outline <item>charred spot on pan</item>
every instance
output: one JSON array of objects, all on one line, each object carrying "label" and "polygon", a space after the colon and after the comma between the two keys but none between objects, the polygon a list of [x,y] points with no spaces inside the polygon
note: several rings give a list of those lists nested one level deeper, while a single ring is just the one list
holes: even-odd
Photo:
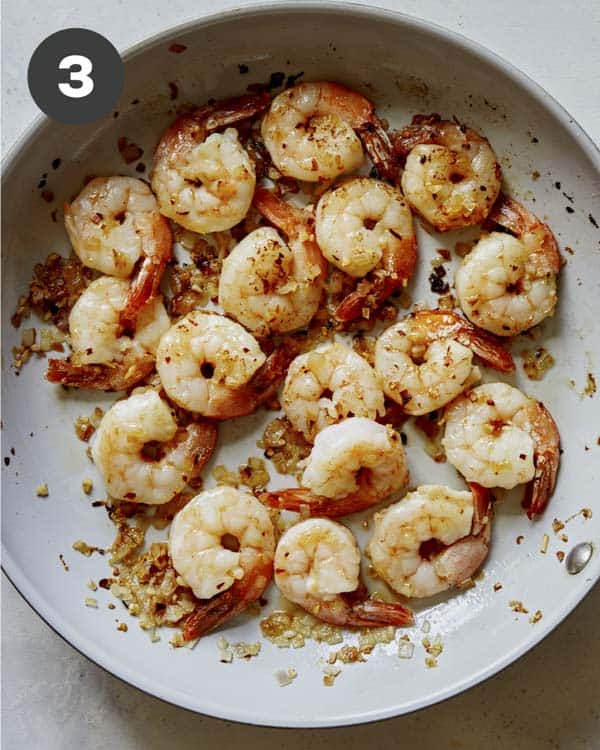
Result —
[{"label": "charred spot on pan", "polygon": [[187,46],[179,43],[173,43],[168,47],[168,51],[176,54],[180,54],[184,52],[187,48]]},{"label": "charred spot on pan", "polygon": [[285,85],[285,89],[295,86],[299,78],[300,78],[304,75],[304,71],[302,71],[297,74],[293,75],[292,74],[288,75]]},{"label": "charred spot on pan", "polygon": [[599,225],[597,221],[594,216],[590,213],[589,215],[588,213],[588,218],[591,224],[597,229],[599,228]]},{"label": "charred spot on pan", "polygon": [[240,75],[244,75],[248,73],[249,71],[249,66],[246,64],[241,63],[243,64],[238,64],[238,68],[239,72]]}]

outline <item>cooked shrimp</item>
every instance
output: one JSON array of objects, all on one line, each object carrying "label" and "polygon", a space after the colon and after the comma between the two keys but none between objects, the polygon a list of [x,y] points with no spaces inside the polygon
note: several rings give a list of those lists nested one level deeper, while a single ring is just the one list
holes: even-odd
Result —
[{"label": "cooked shrimp", "polygon": [[292,426],[312,442],[318,432],[327,426],[351,416],[373,419],[384,414],[384,397],[375,372],[361,356],[345,345],[338,343],[327,343],[295,358],[289,367],[282,395],[282,406]]},{"label": "cooked shrimp", "polygon": [[404,194],[412,207],[436,229],[442,232],[458,229],[480,223],[486,219],[499,193],[501,180],[501,171],[494,152],[486,139],[474,130],[454,122],[441,120],[439,115],[416,115],[411,124],[392,136],[396,152],[400,158],[406,158],[401,184]]},{"label": "cooked shrimp", "polygon": [[310,82],[297,85],[284,91],[274,98],[262,122],[262,134],[264,142],[274,164],[283,175],[309,182],[326,181],[357,170],[363,162],[362,141],[380,175],[391,182],[397,178],[397,170],[389,137],[375,113],[374,105],[363,96],[340,84],[329,82]]},{"label": "cooked shrimp", "polygon": [[511,198],[501,194],[488,220],[507,229],[513,234],[494,231],[483,236],[463,261],[455,276],[455,285],[460,306],[468,317],[480,327],[501,336],[512,336],[531,328],[553,314],[557,301],[557,278],[561,263],[556,241],[549,227]]},{"label": "cooked shrimp", "polygon": [[287,244],[273,227],[262,227],[250,233],[235,247],[223,262],[219,285],[219,303],[227,314],[234,318],[255,334],[261,336],[285,333],[308,325],[319,307],[327,265],[316,243],[305,213],[278,198],[270,191],[259,188],[255,193],[254,206],[287,235]]},{"label": "cooked shrimp", "polygon": [[72,350],[69,360],[50,359],[46,377],[49,381],[71,386],[104,390],[120,390],[130,388],[152,372],[154,368],[156,350],[161,336],[171,325],[161,297],[155,297],[145,305],[137,315],[136,331],[131,335],[122,335],[120,317],[127,303],[130,288],[127,281],[105,275],[91,283],[75,303],[69,317],[69,326]]},{"label": "cooked shrimp", "polygon": [[190,501],[173,519],[169,539],[169,552],[175,569],[200,601],[196,609],[187,619],[183,627],[184,639],[190,640],[198,637],[239,614],[259,598],[272,578],[275,543],[274,528],[267,510],[252,495],[230,487],[218,487],[202,492]]},{"label": "cooked shrimp", "polygon": [[306,461],[300,488],[285,489],[261,495],[261,501],[276,508],[298,511],[308,511],[309,515],[334,517],[363,510],[406,488],[408,481],[408,472],[405,454],[399,434],[389,427],[365,418],[355,417],[327,427],[317,434],[312,450]]},{"label": "cooked shrimp", "polygon": [[410,276],[414,268],[414,235],[410,211],[400,191],[386,183],[366,177],[359,177],[350,180],[326,192],[319,201],[316,214],[316,237],[322,252],[332,264],[353,277],[363,277],[381,263],[384,254],[395,256],[409,254],[405,278]]},{"label": "cooked shrimp", "polygon": [[176,323],[162,336],[157,352],[157,370],[166,393],[175,403],[187,410],[217,419],[226,419],[251,413],[262,403],[272,397],[289,364],[288,354],[283,347],[275,350],[267,360],[256,339],[239,324],[220,315],[197,311],[192,311]]},{"label": "cooked shrimp", "polygon": [[137,314],[144,304],[158,294],[161,279],[166,265],[172,255],[172,234],[167,220],[159,213],[156,200],[149,187],[141,180],[128,177],[114,176],[106,178],[95,178],[88,183],[73,202],[64,206],[65,226],[74,250],[84,265],[108,275],[123,278],[130,278],[141,258],[141,263],[132,281],[127,301],[121,312],[121,321],[124,326],[134,327]]},{"label": "cooked shrimp", "polygon": [[404,499],[375,514],[373,535],[366,550],[378,575],[395,591],[407,597],[428,597],[452,587],[466,583],[477,571],[487,556],[490,538],[492,512],[490,494],[483,488],[472,483],[470,491],[457,491],[440,485],[424,485],[407,494]]},{"label": "cooked shrimp", "polygon": [[285,597],[321,620],[338,626],[361,627],[374,627],[386,625],[406,626],[413,624],[413,612],[398,603],[390,603],[367,598],[367,591],[360,581],[360,551],[353,535],[345,526],[324,518],[307,519],[296,524],[286,531],[279,540],[275,554],[275,582]]},{"label": "cooked shrimp", "polygon": [[527,396],[515,388],[503,383],[490,383],[479,386],[460,396],[447,407],[445,436],[442,441],[448,461],[463,474],[467,481],[475,481],[486,487],[499,487],[510,489],[519,484],[528,483],[524,504],[530,518],[542,513],[554,489],[560,458],[560,439],[558,429],[551,415],[541,402]]},{"label": "cooked shrimp", "polygon": [[403,320],[385,330],[378,338],[375,351],[375,369],[382,383],[385,395],[401,405],[407,414],[416,415],[427,414],[447,404],[460,393],[480,379],[479,369],[473,365],[473,353],[477,354],[487,365],[504,372],[514,372],[514,364],[511,354],[489,335],[473,326],[469,321],[451,311],[433,310],[421,310],[409,315]]},{"label": "cooked shrimp", "polygon": [[266,93],[245,95],[202,107],[180,117],[164,132],[156,150],[151,180],[161,213],[188,229],[200,233],[221,231],[231,228],[245,217],[250,207],[256,182],[255,169],[249,155],[240,143],[237,131],[232,127],[219,134],[212,131],[255,116],[268,106],[270,98]]},{"label": "cooked shrimp", "polygon": [[92,457],[105,482],[109,494],[114,498],[153,505],[164,504],[181,492],[189,480],[198,477],[214,451],[217,438],[217,427],[211,422],[193,422],[183,428],[178,426],[171,409],[153,388],[135,391],[131,396],[114,404],[105,414],[96,433],[92,447]]}]

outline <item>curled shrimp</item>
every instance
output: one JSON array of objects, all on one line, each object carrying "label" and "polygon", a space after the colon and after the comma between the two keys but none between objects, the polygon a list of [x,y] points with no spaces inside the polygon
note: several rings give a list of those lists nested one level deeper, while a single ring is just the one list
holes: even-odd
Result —
[{"label": "curled shrimp", "polygon": [[219,303],[227,314],[234,318],[255,334],[261,336],[284,333],[306,326],[317,312],[322,294],[327,265],[314,239],[314,235],[305,212],[295,208],[265,189],[260,188],[255,191],[254,206],[284,233],[288,239],[287,245],[274,227],[262,227],[250,233],[235,247],[223,262],[219,285]]},{"label": "curled shrimp", "polygon": [[182,625],[184,640],[191,640],[200,636],[241,613],[261,596],[272,577],[275,546],[275,535],[269,512],[252,495],[230,487],[218,487],[202,492],[191,500],[173,519],[169,539],[169,552],[175,569],[200,601],[196,608]]},{"label": "curled shrimp", "polygon": [[407,597],[427,597],[467,582],[478,570],[487,556],[490,541],[492,510],[489,492],[476,484],[470,484],[470,491],[457,491],[440,485],[424,485],[409,493],[400,501],[375,514],[373,534],[366,550],[378,575],[395,591]]},{"label": "curled shrimp", "polygon": [[153,388],[143,390],[138,390],[127,398],[116,403],[106,412],[94,437],[92,448],[92,457],[104,480],[109,493],[114,498],[152,505],[167,503],[183,490],[190,480],[198,477],[214,451],[217,439],[217,427],[209,421],[191,423],[179,428],[171,409]]},{"label": "curled shrimp", "polygon": [[342,343],[327,343],[295,358],[290,364],[285,381],[281,400],[283,408],[292,426],[312,442],[319,431],[350,416],[365,417],[373,419],[384,414],[384,397],[375,372],[361,356]]},{"label": "curled shrimp", "polygon": [[376,115],[373,103],[358,93],[340,84],[322,81],[299,84],[282,92],[274,98],[262,122],[262,134],[264,142],[274,164],[283,175],[309,182],[326,181],[357,170],[363,162],[363,144],[381,177],[393,182],[398,175],[389,137]]},{"label": "curled shrimp", "polygon": [[255,116],[267,108],[270,96],[264,92],[259,94],[249,94],[204,106],[178,118],[163,134],[156,150],[151,180],[161,213],[193,232],[206,233],[229,229],[242,220],[250,207],[256,182],[255,169],[249,155],[240,143],[237,132],[233,127],[217,133],[213,131]]},{"label": "curled shrimp", "polygon": [[511,354],[500,345],[493,337],[478,329],[467,320],[453,312],[440,310],[422,310],[410,314],[403,320],[385,330],[378,338],[375,351],[375,369],[382,383],[385,395],[401,405],[407,414],[420,415],[429,413],[443,406],[480,379],[479,369],[473,365],[473,353],[477,354],[487,365],[503,372],[513,372],[515,368]]},{"label": "curled shrimp", "polygon": [[442,120],[438,114],[428,115],[415,115],[411,124],[392,136],[396,153],[401,159],[405,159],[405,166],[401,181],[403,192],[411,206],[437,230],[443,232],[458,229],[480,223],[486,219],[500,191],[501,171],[494,152],[487,140],[473,129],[455,122]]},{"label": "curled shrimp", "polygon": [[130,286],[127,301],[120,314],[122,327],[135,327],[136,318],[143,305],[157,295],[164,270],[172,254],[172,234],[167,220],[159,213],[156,200],[149,187],[142,180],[121,176],[92,179],[71,203],[64,206],[65,226],[74,250],[84,265],[111,276],[126,278],[135,273]]},{"label": "curled shrimp", "polygon": [[529,518],[539,515],[544,509],[554,489],[560,460],[560,439],[558,429],[550,413],[542,403],[527,396],[517,389],[504,383],[488,383],[477,387],[460,396],[446,408],[445,433],[442,443],[448,460],[468,481],[476,481],[484,487],[500,487],[509,489],[527,482],[524,503]]},{"label": "curled shrimp", "polygon": [[367,592],[359,577],[360,553],[356,540],[350,530],[338,523],[324,518],[313,518],[295,524],[282,535],[276,548],[274,566],[276,584],[286,598],[306,610],[320,620],[337,626],[360,627],[374,627],[386,625],[407,626],[413,623],[413,612],[398,603],[391,603],[367,598]]},{"label": "curled shrimp", "polygon": [[273,396],[286,371],[291,357],[283,346],[276,350],[267,358],[256,339],[239,324],[218,314],[192,311],[170,328],[161,338],[156,355],[156,366],[163,386],[169,398],[181,407],[195,413],[218,419],[226,419],[249,414]]},{"label": "curled shrimp", "polygon": [[460,305],[468,318],[482,328],[500,336],[512,336],[531,328],[553,314],[557,301],[557,278],[561,263],[556,241],[550,228],[515,200],[501,194],[490,214],[488,223],[498,225],[511,233],[494,231],[483,236],[464,259],[455,276],[455,285]]},{"label": "curled shrimp", "polygon": [[154,297],[137,312],[135,329],[131,335],[123,335],[120,321],[122,312],[126,307],[130,288],[127,281],[108,276],[103,276],[91,283],[73,306],[69,318],[69,325],[72,353],[68,360],[50,359],[46,376],[49,381],[75,387],[114,391],[128,389],[148,376],[154,369],[156,352],[160,338],[171,324],[161,297]]},{"label": "curled shrimp", "polygon": [[271,507],[301,512],[306,510],[309,515],[335,517],[363,510],[405,489],[408,482],[408,472],[405,453],[399,434],[389,427],[365,418],[354,417],[327,427],[317,434],[312,450],[305,462],[301,488],[286,489],[262,494],[260,500]]}]

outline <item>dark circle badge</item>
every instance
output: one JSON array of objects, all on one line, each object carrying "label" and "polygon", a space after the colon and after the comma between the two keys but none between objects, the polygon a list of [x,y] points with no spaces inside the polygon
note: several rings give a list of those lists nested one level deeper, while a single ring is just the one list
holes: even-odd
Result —
[{"label": "dark circle badge", "polygon": [[55,33],[46,38],[35,50],[28,67],[28,83],[30,92],[38,107],[46,114],[57,121],[68,124],[83,124],[99,119],[114,109],[122,89],[124,77],[123,63],[117,50],[105,37],[93,31],[80,28],[70,28]]}]

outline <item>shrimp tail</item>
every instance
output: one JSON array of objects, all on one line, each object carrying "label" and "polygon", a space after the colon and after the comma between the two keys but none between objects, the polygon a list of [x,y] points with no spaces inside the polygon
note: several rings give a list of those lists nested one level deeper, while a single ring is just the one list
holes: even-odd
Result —
[{"label": "shrimp tail", "polygon": [[367,599],[361,602],[357,602],[351,605],[348,615],[347,625],[355,627],[373,627],[390,625],[397,626],[410,626],[414,624],[414,614],[412,610],[396,602],[385,602],[378,600]]},{"label": "shrimp tail", "polygon": [[192,474],[188,479],[195,478],[199,476],[205,466],[212,456],[216,447],[218,436],[218,428],[215,422],[211,420],[198,420],[200,421],[190,423],[181,433],[181,437],[176,436],[177,446],[182,445],[186,454],[192,456],[193,469]]},{"label": "shrimp tail", "polygon": [[154,370],[154,358],[149,354],[137,360],[135,364],[131,366],[121,365],[113,366],[98,364],[77,365],[67,360],[57,359],[49,359],[48,368],[45,378],[50,382],[72,387],[85,388],[106,391],[117,391],[129,389],[149,375]]},{"label": "shrimp tail", "polygon": [[248,572],[243,578],[237,581],[226,591],[207,600],[198,600],[198,604],[195,609],[186,619],[182,627],[184,641],[194,640],[211,631],[245,611],[251,604],[260,598],[273,576],[273,565],[271,560],[264,557],[252,572]]},{"label": "shrimp tail", "polygon": [[459,343],[472,349],[475,354],[489,366],[499,371],[507,373],[511,373],[515,371],[515,364],[511,353],[503,347],[496,337],[478,328],[465,319],[461,320],[459,329],[457,332],[456,339]]},{"label": "shrimp tail", "polygon": [[400,131],[393,132],[390,136],[391,141],[396,158],[402,163],[404,163],[409,153],[417,145],[434,143],[439,133],[439,124],[441,121],[441,116],[435,112],[429,115],[415,115],[410,125],[406,126]]},{"label": "shrimp tail", "polygon": [[473,482],[468,482],[472,494],[474,510],[471,534],[478,535],[490,523],[492,514],[492,503],[493,497],[489,489]]},{"label": "shrimp tail", "polygon": [[339,499],[330,498],[316,494],[306,488],[289,488],[271,492],[262,493],[259,498],[261,502],[269,507],[301,513],[305,513],[311,517],[322,517],[333,518],[359,512],[373,506],[379,500],[365,493],[355,493]]},{"label": "shrimp tail", "polygon": [[276,195],[270,190],[258,187],[255,191],[253,199],[253,207],[272,224],[277,228],[284,232],[288,237],[297,235],[299,224],[306,224],[308,216],[306,212],[293,206]]},{"label": "shrimp tail", "polygon": [[393,255],[386,253],[383,258],[383,268],[375,271],[357,285],[356,289],[348,294],[336,308],[334,315],[338,323],[347,324],[361,317],[368,317],[371,311],[380,308],[390,296],[404,287],[414,271],[417,260],[417,244],[415,236],[402,240],[399,251]]},{"label": "shrimp tail", "polygon": [[535,475],[526,488],[522,506],[526,510],[528,518],[532,520],[543,512],[555,487],[560,459],[560,437],[557,425],[549,412],[541,402],[535,402],[536,415],[531,419],[532,432],[537,445],[534,455]]},{"label": "shrimp tail", "polygon": [[356,128],[356,132],[369,156],[380,178],[394,185],[399,182],[399,166],[390,137],[379,119],[374,114],[371,119]]},{"label": "shrimp tail", "polygon": [[151,246],[159,248],[159,252],[151,252],[145,253],[138,271],[133,280],[128,293],[124,307],[120,315],[120,324],[123,330],[135,331],[137,316],[142,307],[157,295],[160,290],[160,285],[165,268],[172,256],[172,233],[168,222],[162,215],[155,219],[152,232],[153,241]]}]

